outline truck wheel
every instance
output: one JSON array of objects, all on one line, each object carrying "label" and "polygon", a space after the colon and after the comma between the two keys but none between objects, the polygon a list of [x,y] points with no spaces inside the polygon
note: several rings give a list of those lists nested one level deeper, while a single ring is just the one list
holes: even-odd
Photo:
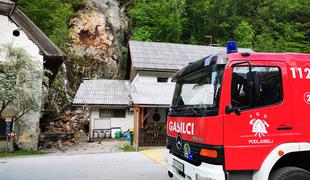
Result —
[{"label": "truck wheel", "polygon": [[284,167],[272,172],[269,178],[269,180],[309,180],[310,178],[310,172],[306,170],[296,167]]},{"label": "truck wheel", "polygon": [[173,172],[172,174],[169,170],[168,173],[168,175],[171,179],[173,176]]}]

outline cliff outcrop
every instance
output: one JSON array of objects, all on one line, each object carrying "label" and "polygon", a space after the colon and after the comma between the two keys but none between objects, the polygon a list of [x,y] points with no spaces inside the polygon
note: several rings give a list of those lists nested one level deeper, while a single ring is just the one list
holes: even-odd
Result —
[{"label": "cliff outcrop", "polygon": [[120,78],[121,74],[119,72],[120,64],[124,60],[122,46],[126,44],[124,42],[128,29],[128,22],[125,13],[125,8],[122,8],[119,2],[115,0],[87,0],[85,3],[85,8],[79,11],[76,15],[70,22],[70,35],[71,43],[68,45],[70,50],[75,57],[75,59],[82,59],[83,63],[79,64],[77,69],[81,70],[84,77],[81,78],[107,78],[111,79]]}]

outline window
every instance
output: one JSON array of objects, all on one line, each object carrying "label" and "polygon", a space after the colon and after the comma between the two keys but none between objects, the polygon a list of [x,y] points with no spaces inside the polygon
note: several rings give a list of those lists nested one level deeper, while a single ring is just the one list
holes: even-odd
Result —
[{"label": "window", "polygon": [[117,118],[122,118],[126,117],[126,109],[100,109],[99,112],[99,117],[112,118],[110,117]]},{"label": "window", "polygon": [[[239,107],[242,111],[242,109],[246,109],[258,107],[265,106],[278,103],[282,101],[282,82],[280,68],[276,67],[252,67],[251,72],[251,77],[249,71],[249,66],[242,66],[240,67],[235,67],[233,71],[232,78],[231,95],[232,99],[231,99],[233,107]],[[252,83],[250,83],[250,78],[253,78]]]},{"label": "window", "polygon": [[113,112],[113,117],[118,118],[122,118],[126,117],[126,110],[124,109],[114,109]]},{"label": "window", "polygon": [[99,112],[99,117],[104,117],[108,118],[112,117],[112,110],[110,109],[100,109]]},{"label": "window", "polygon": [[160,114],[156,112],[155,115],[154,113],[152,117],[153,121],[157,122],[161,120],[161,118]]},{"label": "window", "polygon": [[157,77],[157,82],[160,83],[164,83],[168,82],[168,78],[166,77]]},{"label": "window", "polygon": [[210,66],[207,66],[201,69],[191,73],[185,75],[178,79],[176,84],[175,91],[173,97],[172,106],[169,115],[172,116],[208,116],[213,116],[218,114],[219,100],[220,96],[223,72],[224,72],[225,65],[214,65]]}]

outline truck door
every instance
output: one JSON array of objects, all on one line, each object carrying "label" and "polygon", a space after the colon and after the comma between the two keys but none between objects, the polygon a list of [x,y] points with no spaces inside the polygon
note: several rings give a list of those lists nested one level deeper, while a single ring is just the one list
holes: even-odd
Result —
[{"label": "truck door", "polygon": [[[224,138],[225,170],[252,170],[259,169],[263,161],[272,150],[275,147],[283,143],[294,141],[293,126],[291,108],[291,102],[288,89],[289,87],[286,64],[284,63],[266,63],[262,62],[253,62],[250,71],[250,67],[247,63],[234,66],[232,62],[228,68],[228,74],[226,82],[230,83],[230,87],[226,86],[229,91],[225,92],[226,106],[231,107],[235,112],[229,112],[224,113]],[[239,111],[241,115],[237,115]]]}]

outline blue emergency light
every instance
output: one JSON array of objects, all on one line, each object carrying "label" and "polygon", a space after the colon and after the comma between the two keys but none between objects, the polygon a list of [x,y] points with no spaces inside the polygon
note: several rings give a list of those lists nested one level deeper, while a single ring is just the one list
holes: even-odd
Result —
[{"label": "blue emergency light", "polygon": [[189,160],[193,160],[193,154],[191,153],[189,153],[187,157],[188,157]]},{"label": "blue emergency light", "polygon": [[237,42],[235,41],[228,41],[227,44],[226,48],[227,50],[227,54],[231,53],[235,53],[238,52]]}]

